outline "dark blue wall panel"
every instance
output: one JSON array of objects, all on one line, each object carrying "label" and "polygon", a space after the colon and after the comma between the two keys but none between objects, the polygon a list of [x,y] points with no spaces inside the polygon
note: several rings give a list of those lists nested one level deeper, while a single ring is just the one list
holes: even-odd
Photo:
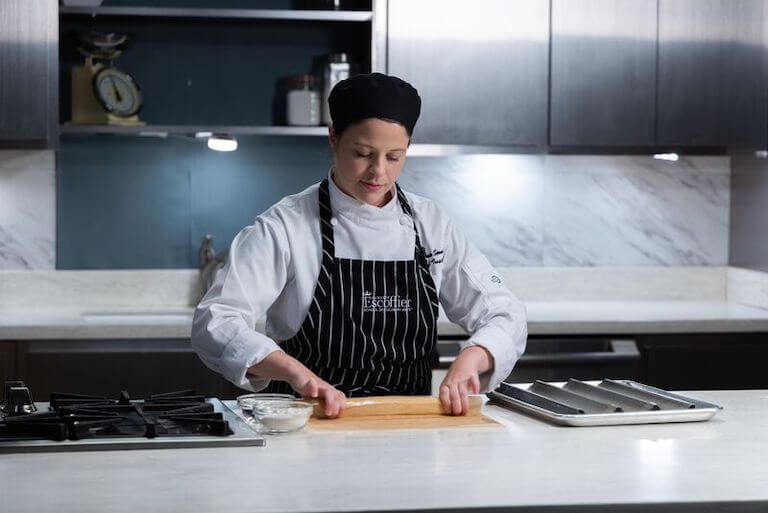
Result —
[{"label": "dark blue wall panel", "polygon": [[216,250],[224,249],[243,226],[251,224],[257,215],[286,195],[297,193],[310,185],[323,179],[327,173],[331,158],[327,140],[323,138],[254,138],[241,142],[240,147],[236,152],[224,153],[207,150],[200,153],[197,161],[191,167],[191,198],[193,206],[191,224],[192,243],[195,253],[204,234],[213,234]]},{"label": "dark blue wall panel", "polygon": [[57,269],[87,269],[184,268],[197,267],[197,251],[204,234],[212,234],[216,250],[225,249],[239,230],[252,222],[257,215],[284,196],[301,190],[324,177],[331,161],[326,138],[274,137],[239,137],[239,150],[229,153],[212,152],[202,143],[175,137],[165,139],[101,136],[64,138],[58,155],[57,176]]}]

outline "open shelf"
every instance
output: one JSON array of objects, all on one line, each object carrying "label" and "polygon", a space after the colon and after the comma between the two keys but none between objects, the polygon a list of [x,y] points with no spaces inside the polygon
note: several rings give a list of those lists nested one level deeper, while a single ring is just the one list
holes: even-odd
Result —
[{"label": "open shelf", "polygon": [[144,136],[191,135],[200,132],[224,133],[231,135],[257,135],[280,136],[327,136],[328,128],[324,126],[249,126],[243,125],[227,126],[195,125],[143,125],[137,126],[103,125],[62,124],[59,131],[63,135],[94,135],[98,134]]},{"label": "open shelf", "polygon": [[[60,135],[67,136],[117,135],[123,136],[154,137],[162,138],[172,135],[193,137],[198,133],[220,133],[236,136],[287,136],[310,137],[328,137],[328,128],[324,126],[260,126],[234,125],[230,126],[218,125],[154,125],[132,126],[108,125],[65,124],[60,125]],[[463,155],[492,154],[533,154],[541,152],[538,146],[523,146],[519,145],[497,146],[434,144],[424,144],[414,143],[409,146],[408,157],[441,157]]]},{"label": "open shelf", "polygon": [[186,18],[202,18],[282,20],[343,22],[367,22],[372,20],[372,11],[295,10],[285,9],[231,9],[197,8],[147,7],[66,7],[62,6],[59,13],[63,15],[108,16],[157,17]]},{"label": "open shelf", "polygon": [[[140,135],[186,134],[201,131],[213,131],[246,135],[325,136],[328,130],[321,127],[286,127],[285,77],[292,74],[317,72],[320,55],[347,52],[356,72],[369,72],[372,67],[372,23],[340,23],[317,21],[283,21],[258,18],[349,20],[371,19],[371,11],[312,11],[281,9],[208,9],[148,7],[64,7],[60,19],[60,59],[61,135],[111,134]],[[130,34],[129,44],[115,65],[130,74],[141,89],[144,101],[140,118],[150,126],[73,126],[66,122],[72,118],[72,96],[71,71],[75,66],[82,66],[83,58],[78,49],[80,34],[93,31]],[[200,16],[196,18],[179,18],[175,16]],[[87,16],[92,11],[97,17]]]}]

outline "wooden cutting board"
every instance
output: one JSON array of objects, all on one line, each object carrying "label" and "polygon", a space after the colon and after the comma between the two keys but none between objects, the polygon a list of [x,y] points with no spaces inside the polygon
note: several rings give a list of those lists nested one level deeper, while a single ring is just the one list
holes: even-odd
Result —
[{"label": "wooden cutting board", "polygon": [[308,429],[320,431],[364,430],[421,429],[436,429],[466,427],[488,427],[501,425],[482,415],[482,396],[469,396],[469,411],[467,415],[457,416],[444,414],[439,398],[427,396],[375,396],[371,397],[348,399],[343,416],[335,419],[324,418],[322,401],[314,401],[315,410],[308,424]]}]

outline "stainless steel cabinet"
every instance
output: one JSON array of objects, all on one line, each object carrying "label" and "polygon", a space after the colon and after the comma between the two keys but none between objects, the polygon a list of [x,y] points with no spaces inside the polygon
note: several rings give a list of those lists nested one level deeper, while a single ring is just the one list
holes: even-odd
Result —
[{"label": "stainless steel cabinet", "polygon": [[388,72],[409,81],[420,91],[423,100],[422,115],[414,133],[414,142],[426,143],[499,145],[538,145],[546,143],[548,78],[549,0],[476,0],[472,2],[453,0],[389,0],[388,5]]},{"label": "stainless steel cabinet", "polygon": [[650,146],[654,144],[655,116],[657,0],[552,0],[550,144],[557,146]]},{"label": "stainless steel cabinet", "polygon": [[763,38],[765,0],[659,0],[658,113],[657,141],[659,145],[700,146],[729,146],[764,147],[766,139],[766,114],[768,107],[766,96]]},{"label": "stainless steel cabinet", "polygon": [[29,146],[48,147],[54,145],[58,127],[58,0],[1,0],[0,5],[0,146]]}]

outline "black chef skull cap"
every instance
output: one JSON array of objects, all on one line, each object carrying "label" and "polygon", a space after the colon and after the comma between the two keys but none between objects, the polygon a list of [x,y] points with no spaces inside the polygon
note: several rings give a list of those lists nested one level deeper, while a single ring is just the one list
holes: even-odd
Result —
[{"label": "black chef skull cap", "polygon": [[336,84],[329,96],[329,108],[335,132],[339,136],[353,123],[369,118],[377,118],[398,123],[404,126],[410,137],[420,114],[421,100],[417,90],[407,82],[397,77],[378,73],[372,73],[353,76]]}]

